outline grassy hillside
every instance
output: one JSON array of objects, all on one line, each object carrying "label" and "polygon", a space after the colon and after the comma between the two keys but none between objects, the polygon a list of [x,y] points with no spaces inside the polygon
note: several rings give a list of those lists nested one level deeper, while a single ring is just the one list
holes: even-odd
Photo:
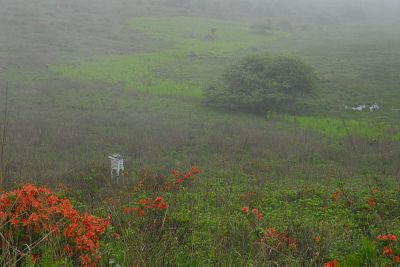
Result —
[{"label": "grassy hillside", "polygon": [[[270,36],[262,36],[249,26],[238,23],[201,18],[181,17],[172,17],[170,18],[142,18],[129,21],[129,26],[133,29],[145,34],[148,41],[148,47],[150,51],[128,55],[108,56],[84,62],[79,62],[74,64],[57,66],[50,66],[50,70],[71,78],[81,80],[99,80],[113,84],[121,83],[127,88],[158,95],[185,96],[201,98],[202,90],[207,80],[216,78],[215,73],[221,72],[227,57],[232,57],[240,50],[263,45],[278,37],[280,33],[275,33]],[[212,36],[211,29],[216,28],[216,33]]]},{"label": "grassy hillside", "polygon": [[[96,4],[92,1],[70,2],[41,0],[37,4],[27,3],[25,7],[14,1],[6,0],[7,8],[0,8],[0,34],[3,43],[0,49],[0,111],[4,110],[4,87],[9,82],[9,119],[4,168],[5,180],[2,188],[8,190],[28,181],[57,189],[61,183],[70,189],[58,194],[70,198],[76,209],[105,217],[108,212],[111,225],[101,243],[102,266],[292,266],[322,266],[330,260],[339,259],[341,266],[382,266],[393,263],[400,253],[398,243],[377,239],[378,235],[390,234],[399,235],[400,149],[399,107],[400,62],[398,28],[389,17],[376,23],[379,9],[365,11],[365,18],[346,17],[339,7],[325,14],[322,7],[312,1],[300,11],[281,4],[267,3],[275,8],[273,13],[260,1],[222,3],[190,1],[125,1]],[[227,66],[243,56],[256,53],[292,53],[302,57],[317,69],[319,79],[317,96],[303,101],[300,114],[254,114],[213,109],[203,104],[202,90],[220,77]],[[74,266],[81,263],[79,255],[67,256],[50,245],[41,247],[42,266],[59,263]],[[125,157],[126,173],[118,180],[110,180],[108,154],[119,152]],[[358,103],[376,103],[382,108],[375,112],[355,112],[344,108]],[[178,173],[189,171],[191,166],[198,166],[202,173],[188,175],[184,180]],[[168,209],[152,206],[159,195],[168,205]],[[384,255],[384,246],[393,249],[392,255]],[[283,15],[288,9],[293,15],[290,19]],[[145,210],[145,216],[140,216],[138,207]],[[146,208],[143,198],[153,204]],[[5,124],[0,118],[0,129]]]}]

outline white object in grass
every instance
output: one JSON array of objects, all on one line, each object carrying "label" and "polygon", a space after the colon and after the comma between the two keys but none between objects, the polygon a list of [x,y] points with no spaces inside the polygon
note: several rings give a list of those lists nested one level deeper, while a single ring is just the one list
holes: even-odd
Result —
[{"label": "white object in grass", "polygon": [[366,108],[366,105],[359,105],[355,107],[352,107],[352,110],[357,111],[364,111],[362,110]]},{"label": "white object in grass", "polygon": [[380,108],[378,104],[374,103],[373,105],[369,106],[370,113],[371,112],[375,111],[373,110],[378,110]]},{"label": "white object in grass", "polygon": [[119,175],[123,174],[124,168],[124,161],[121,155],[117,154],[112,154],[112,155],[108,157],[111,161],[111,177],[113,177],[115,172],[117,176],[121,176]]}]

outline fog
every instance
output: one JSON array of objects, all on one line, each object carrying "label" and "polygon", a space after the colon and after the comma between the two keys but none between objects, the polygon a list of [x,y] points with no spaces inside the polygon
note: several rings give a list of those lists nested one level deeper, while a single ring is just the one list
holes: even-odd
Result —
[{"label": "fog", "polygon": [[[123,24],[130,18],[140,16],[160,16],[187,15],[239,20],[247,21],[251,23],[282,22],[298,27],[305,27],[336,28],[344,31],[351,25],[353,32],[369,30],[383,31],[395,34],[399,32],[399,17],[400,5],[398,1],[384,0],[380,1],[366,0],[343,1],[331,0],[312,0],[262,1],[252,0],[244,1],[240,0],[232,1],[181,1],[177,0],[151,1],[42,1],[35,2],[3,0],[0,3],[0,37],[2,51],[11,51],[1,53],[1,68],[5,68],[11,64],[23,63],[46,64],[53,63],[55,59],[70,52],[79,53],[84,56],[103,53],[103,48],[110,53],[117,51],[129,51],[133,49],[126,43],[135,42],[135,37],[124,36],[124,28],[117,26]],[[115,38],[118,34],[118,41],[126,41],[118,44]],[[18,61],[13,59],[18,56]]]},{"label": "fog", "polygon": [[400,248],[395,234],[399,234],[400,193],[400,0],[0,0],[0,266],[107,266],[339,266],[394,266],[400,262]]}]

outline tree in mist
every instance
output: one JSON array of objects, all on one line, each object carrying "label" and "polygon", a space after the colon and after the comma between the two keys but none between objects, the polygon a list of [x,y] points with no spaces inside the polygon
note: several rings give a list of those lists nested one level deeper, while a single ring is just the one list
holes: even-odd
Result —
[{"label": "tree in mist", "polygon": [[212,85],[205,90],[205,96],[208,104],[219,107],[241,109],[254,112],[259,112],[289,110],[296,110],[296,105],[299,98],[307,95],[311,95],[315,93],[317,78],[313,67],[306,63],[300,57],[283,55],[276,56],[262,55],[253,55],[245,58],[227,68],[221,81]]}]

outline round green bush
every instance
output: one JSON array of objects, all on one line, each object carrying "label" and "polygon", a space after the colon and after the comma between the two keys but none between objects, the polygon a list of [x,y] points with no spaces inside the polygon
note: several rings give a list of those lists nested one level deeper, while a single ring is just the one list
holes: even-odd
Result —
[{"label": "round green bush", "polygon": [[297,102],[301,97],[314,94],[316,89],[316,75],[313,67],[306,63],[300,58],[295,56],[281,55],[276,56],[266,55],[252,55],[244,58],[227,68],[221,80],[208,87],[205,91],[205,96],[207,104],[219,107],[239,109],[256,112],[291,110],[295,109]]}]

